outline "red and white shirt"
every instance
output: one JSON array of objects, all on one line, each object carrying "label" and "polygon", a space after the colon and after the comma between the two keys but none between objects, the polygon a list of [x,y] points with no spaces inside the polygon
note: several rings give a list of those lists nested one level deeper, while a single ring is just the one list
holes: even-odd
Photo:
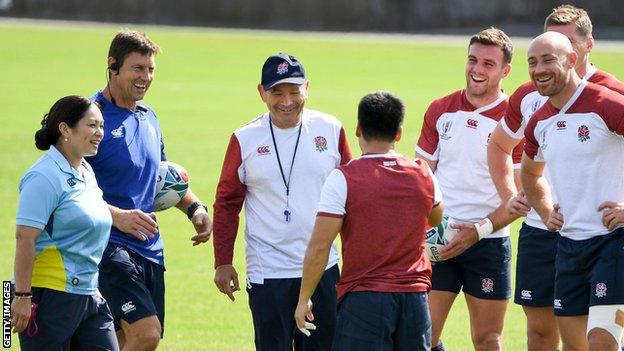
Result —
[{"label": "red and white shirt", "polygon": [[[500,122],[501,126],[510,137],[516,139],[523,139],[525,127],[531,117],[548,99],[548,97],[540,95],[537,91],[532,82],[527,82],[518,87],[514,93],[509,97],[509,104],[505,116]],[[608,73],[597,69],[594,65],[590,67],[583,79],[603,86],[624,95],[624,84]],[[526,218],[525,223],[530,226],[539,228],[546,230],[547,228],[535,210],[531,209]],[[521,160],[522,152],[516,152],[514,148],[513,160],[515,167],[519,170]],[[543,172],[546,179],[550,184],[550,176],[547,166]],[[521,141],[519,145],[524,145],[524,141]],[[556,198],[552,199],[556,202]]]},{"label": "red and white shirt", "polygon": [[428,218],[433,207],[441,201],[441,193],[434,176],[426,162],[418,159],[414,161],[394,152],[383,154],[366,154],[333,171],[324,184],[317,216],[344,217],[343,225],[341,230],[343,266],[340,280],[336,287],[339,300],[349,291],[399,292],[425,292],[430,290],[431,265],[424,249],[425,232],[428,227]]},{"label": "red and white shirt", "polygon": [[602,214],[596,210],[603,201],[624,202],[624,107],[624,96],[599,85],[582,81],[575,93],[560,111],[548,101],[532,116],[525,130],[526,143],[525,148],[526,155],[535,161],[544,162],[548,165],[550,176],[549,184],[560,206],[564,221],[560,234],[575,240],[583,240],[610,232],[602,223]]},{"label": "red and white shirt", "polygon": [[[420,137],[416,147],[416,152],[432,161],[438,161],[435,173],[442,190],[445,213],[456,222],[478,222],[492,212],[500,205],[501,201],[490,175],[487,162],[487,147],[491,134],[507,108],[507,96],[503,94],[494,102],[477,109],[467,100],[464,89],[434,101],[426,112]],[[487,236],[486,239],[509,236],[509,228],[506,227]]]},{"label": "red and white shirt", "polygon": [[[240,211],[244,202],[246,223],[245,232],[248,281],[260,284],[267,278],[290,278],[301,277],[304,256],[314,225],[317,206],[323,184],[329,173],[352,158],[345,133],[340,123],[335,117],[316,111],[305,109],[302,117],[301,134],[290,178],[288,202],[290,217],[286,222],[284,212],[287,208],[286,188],[282,176],[269,126],[269,113],[262,115],[234,132],[227,149],[214,205],[214,233],[215,265],[231,264],[235,239],[237,234]],[[282,129],[272,126],[285,178],[288,181],[300,126],[287,129]],[[328,268],[339,262],[335,245],[331,251]]]}]

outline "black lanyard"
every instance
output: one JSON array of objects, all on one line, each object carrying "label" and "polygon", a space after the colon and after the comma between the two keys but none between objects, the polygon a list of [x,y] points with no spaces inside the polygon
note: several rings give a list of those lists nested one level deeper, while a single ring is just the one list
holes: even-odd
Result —
[{"label": "black lanyard", "polygon": [[284,214],[287,223],[290,219],[291,212],[289,210],[289,194],[291,177],[295,159],[301,134],[302,129],[303,121],[300,122],[296,143],[289,172],[288,179],[286,179],[283,168],[281,162],[277,145],[272,125],[272,120],[269,115],[269,125],[278,163],[283,182],[285,186],[286,190],[286,208]]}]

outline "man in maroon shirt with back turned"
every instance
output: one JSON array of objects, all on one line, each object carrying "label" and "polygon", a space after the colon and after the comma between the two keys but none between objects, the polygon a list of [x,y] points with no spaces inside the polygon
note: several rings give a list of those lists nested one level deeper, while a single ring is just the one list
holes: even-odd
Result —
[{"label": "man in maroon shirt with back turned", "polygon": [[358,110],[358,124],[356,133],[363,155],[331,172],[324,185],[313,233],[305,255],[301,287],[295,319],[300,330],[307,335],[315,328],[310,299],[323,273],[332,243],[340,231],[342,242],[343,271],[336,288],[339,301],[338,318],[332,350],[378,350],[381,345],[396,350],[429,350],[431,346],[431,323],[426,295],[431,287],[431,265],[424,251],[425,229],[438,224],[442,217],[441,192],[427,163],[419,159],[414,161],[394,152],[394,145],[401,137],[404,108],[401,100],[386,91],[367,94],[360,102]]}]

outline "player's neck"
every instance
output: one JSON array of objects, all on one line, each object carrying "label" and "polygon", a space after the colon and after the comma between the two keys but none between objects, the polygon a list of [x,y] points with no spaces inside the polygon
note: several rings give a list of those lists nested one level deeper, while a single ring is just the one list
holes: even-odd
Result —
[{"label": "player's neck", "polygon": [[366,154],[385,154],[390,152],[394,150],[394,142],[376,141],[367,141],[363,138],[359,138],[359,142],[361,150],[363,155]]},{"label": "player's neck", "polygon": [[302,119],[301,114],[291,118],[279,118],[281,117],[276,118],[275,116],[271,116],[271,123],[276,127],[280,129],[289,129],[298,126],[301,122]]},{"label": "player's neck", "polygon": [[583,63],[581,63],[575,67],[575,69],[579,77],[584,78],[588,71],[589,72],[592,68],[592,64],[588,61],[590,60],[587,60]]},{"label": "player's neck", "polygon": [[490,104],[497,100],[503,93],[499,86],[498,88],[486,94],[480,95],[472,95],[466,89],[466,97],[469,102],[477,109]]},{"label": "player's neck", "polygon": [[105,98],[119,107],[124,108],[131,110],[135,110],[137,105],[136,101],[131,101],[124,99],[122,95],[116,87],[115,85],[109,82],[102,91]]},{"label": "player's neck", "polygon": [[578,88],[581,83],[581,78],[576,74],[573,73],[563,89],[557,94],[550,97],[551,103],[555,108],[560,109],[567,103],[574,94]]}]

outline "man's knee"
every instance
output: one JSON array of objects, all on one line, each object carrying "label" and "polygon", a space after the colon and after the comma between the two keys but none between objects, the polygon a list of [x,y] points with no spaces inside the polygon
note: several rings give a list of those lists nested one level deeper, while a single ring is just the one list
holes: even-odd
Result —
[{"label": "man's knee", "polygon": [[624,318],[623,305],[599,305],[595,306],[590,306],[589,311],[587,325],[587,338],[590,350],[617,350],[622,337]]},{"label": "man's knee", "polygon": [[473,333],[473,342],[476,350],[502,350],[502,337],[501,333],[495,332],[489,332],[481,333],[477,332]]},{"label": "man's knee", "polygon": [[155,315],[138,320],[130,324],[122,320],[122,327],[124,331],[125,339],[125,347],[130,350],[155,350],[159,343],[160,342],[162,329],[159,321]]},{"label": "man's knee", "polygon": [[556,350],[559,345],[559,335],[556,333],[540,330],[527,330],[527,345],[529,351],[546,350]]},{"label": "man's knee", "polygon": [[618,343],[614,337],[611,333],[604,329],[598,328],[592,328],[588,333],[588,342],[590,351],[610,351],[618,349]]}]

